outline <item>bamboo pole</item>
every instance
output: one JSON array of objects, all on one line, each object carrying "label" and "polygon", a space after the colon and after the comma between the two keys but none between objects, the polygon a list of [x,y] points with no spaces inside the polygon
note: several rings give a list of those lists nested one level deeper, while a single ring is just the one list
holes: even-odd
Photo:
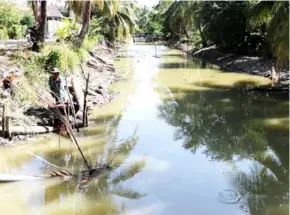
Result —
[{"label": "bamboo pole", "polygon": [[[78,143],[78,142],[75,137],[71,130],[68,131],[70,132],[68,132],[71,139],[77,146],[80,153],[88,169],[90,170],[91,168],[84,155]],[[67,129],[69,129],[68,127]]]},{"label": "bamboo pole", "polygon": [[[79,130],[76,120],[76,115],[74,106],[73,101],[72,99],[69,91],[68,88],[67,76],[65,77],[66,83],[66,88],[69,99],[70,100],[71,108],[73,114],[75,129],[76,127],[77,132],[79,132]],[[69,112],[69,108],[68,106],[68,110]]]},{"label": "bamboo pole", "polygon": [[18,149],[20,149],[30,155],[42,161],[51,166],[56,168],[57,169],[63,169],[69,172],[69,171],[64,168],[63,168],[52,163],[37,155],[31,152],[24,149],[21,145],[19,146],[10,142],[7,143],[13,146]]}]

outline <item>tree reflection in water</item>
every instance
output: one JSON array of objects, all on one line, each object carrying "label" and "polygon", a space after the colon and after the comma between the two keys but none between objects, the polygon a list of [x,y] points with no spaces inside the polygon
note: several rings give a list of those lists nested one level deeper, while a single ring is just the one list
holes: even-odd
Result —
[{"label": "tree reflection in water", "polygon": [[[129,199],[140,199],[147,194],[140,193],[130,188],[122,186],[122,183],[132,178],[141,171],[145,165],[145,160],[140,160],[127,165],[126,160],[135,146],[138,139],[135,132],[132,136],[126,140],[119,142],[117,140],[117,126],[120,120],[120,117],[105,119],[101,122],[105,124],[105,131],[107,138],[102,145],[102,149],[97,151],[99,153],[86,153],[90,154],[90,158],[93,162],[95,167],[110,162],[114,156],[115,157],[112,163],[112,167],[96,177],[92,178],[86,182],[82,182],[80,174],[77,181],[71,181],[60,186],[54,187],[46,190],[46,205],[50,205],[61,200],[65,202],[63,211],[56,207],[50,207],[49,213],[53,214],[62,212],[64,214],[78,213],[80,211],[84,214],[119,214],[125,210],[126,206],[118,201],[116,203],[115,198],[118,197]],[[82,166],[80,165],[74,168],[81,170]],[[81,163],[81,160],[75,163]]]},{"label": "tree reflection in water", "polygon": [[284,129],[276,130],[263,124],[263,120],[275,118],[288,118],[288,107],[283,106],[285,100],[276,98],[272,94],[268,99],[264,94],[250,93],[240,89],[231,89],[227,90],[210,88],[213,90],[200,91],[177,89],[171,89],[171,93],[175,96],[166,99],[159,107],[159,117],[175,128],[174,138],[177,140],[183,140],[183,147],[192,151],[193,153],[203,145],[204,151],[202,152],[211,159],[221,161],[230,161],[235,163],[244,159],[252,160],[252,164],[250,173],[234,170],[233,182],[243,197],[241,203],[243,208],[247,208],[252,215],[276,214],[288,214],[289,166],[289,147],[288,142],[289,138],[287,125]]}]

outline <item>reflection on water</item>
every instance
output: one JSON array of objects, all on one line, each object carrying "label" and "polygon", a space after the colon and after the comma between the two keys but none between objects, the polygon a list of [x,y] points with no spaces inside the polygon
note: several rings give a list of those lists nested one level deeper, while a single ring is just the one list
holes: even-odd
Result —
[{"label": "reflection on water", "polygon": [[[114,167],[87,183],[80,183],[78,176],[68,182],[56,179],[4,184],[0,186],[0,207],[2,214],[84,214],[88,215],[121,214],[139,215],[156,214],[176,215],[174,214],[235,215],[251,214],[255,215],[274,214],[283,215],[288,213],[289,168],[288,97],[281,94],[252,92],[245,89],[254,85],[265,85],[270,83],[264,78],[235,73],[223,72],[212,66],[185,56],[181,52],[158,46],[158,58],[153,57],[155,53],[154,45],[134,45],[123,51],[120,60],[116,62],[118,72],[132,78],[112,86],[121,92],[120,96],[110,104],[95,111],[94,118],[95,126],[84,130],[78,134],[82,150],[92,165],[108,162],[115,154],[119,155],[114,159]],[[23,152],[28,150],[43,157],[57,165],[65,167],[77,175],[85,166],[74,145],[64,138],[60,138],[54,135],[50,135],[37,141],[22,145],[22,150],[8,147],[0,148],[0,172],[40,175],[48,171],[47,165]],[[240,201],[232,201],[233,204],[226,204],[218,198],[224,192],[233,193],[239,196]]]},{"label": "reflection on water", "polygon": [[[288,214],[289,176],[289,163],[288,108],[287,95],[280,95],[250,92],[243,88],[258,83],[254,80],[241,80],[237,79],[233,82],[228,82],[232,77],[226,80],[211,80],[203,74],[196,78],[190,80],[192,85],[197,85],[207,88],[200,90],[186,88],[175,83],[165,94],[171,94],[166,96],[164,102],[158,107],[159,111],[159,118],[165,120],[165,122],[175,127],[174,136],[174,140],[181,140],[184,148],[189,150],[195,154],[197,150],[202,149],[202,153],[211,160],[231,162],[236,166],[232,173],[232,180],[235,188],[242,195],[243,199],[240,204],[243,209],[251,214]],[[246,161],[252,162],[245,170],[240,170],[240,164]],[[269,123],[264,123],[276,119],[276,126],[273,126]],[[161,73],[161,80],[166,78],[167,74]],[[215,79],[220,78],[215,76]],[[234,86],[229,88],[230,85]],[[224,88],[225,90],[219,91]]]}]

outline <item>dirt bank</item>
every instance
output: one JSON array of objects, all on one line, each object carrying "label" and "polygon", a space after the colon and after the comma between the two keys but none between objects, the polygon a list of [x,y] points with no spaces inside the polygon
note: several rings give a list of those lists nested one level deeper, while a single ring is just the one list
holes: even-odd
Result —
[{"label": "dirt bank", "polygon": [[[235,72],[239,72],[271,78],[272,74],[271,69],[273,62],[269,60],[266,60],[260,57],[246,56],[240,55],[233,53],[226,53],[220,48],[213,46],[208,47],[197,50],[183,43],[170,43],[169,46],[171,46],[182,51],[186,52],[194,57],[199,58],[206,61],[206,62],[220,66],[222,70],[227,70]],[[288,88],[289,74],[289,68],[280,71],[280,80],[284,86]]]},{"label": "dirt bank", "polygon": [[[72,85],[74,79],[78,84],[77,88],[85,89],[85,82],[86,74],[90,73],[89,89],[89,93],[87,98],[90,115],[92,107],[99,107],[111,101],[115,95],[108,89],[110,85],[120,78],[115,73],[113,63],[116,56],[116,48],[111,48],[105,45],[99,44],[90,53],[87,62],[83,63],[82,68],[77,70],[67,78],[68,82],[68,87]],[[45,105],[40,103],[36,104],[32,102],[23,101],[16,99],[13,95],[7,95],[7,92],[3,91],[2,81],[9,72],[17,73],[20,79],[25,79],[25,73],[18,64],[10,59],[9,56],[3,55],[5,56],[0,56],[1,65],[0,72],[0,81],[1,105],[6,104],[6,114],[4,115],[11,117],[11,123],[14,128],[20,127],[22,131],[29,128],[40,126],[52,126],[53,116],[46,110]],[[39,86],[40,87],[33,90],[39,91],[48,101],[53,101],[47,87]],[[13,134],[12,140],[14,141],[23,140],[29,137],[33,136],[33,134],[25,135],[19,135]],[[0,139],[0,144],[6,142]],[[2,125],[1,117],[0,120],[0,129]],[[2,115],[2,107],[0,111]],[[51,128],[47,129],[51,131]]]}]

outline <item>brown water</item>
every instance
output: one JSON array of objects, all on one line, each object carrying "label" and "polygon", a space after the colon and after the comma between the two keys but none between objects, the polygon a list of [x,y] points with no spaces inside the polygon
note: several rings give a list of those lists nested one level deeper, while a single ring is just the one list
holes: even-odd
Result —
[{"label": "brown water", "polygon": [[[94,117],[95,125],[77,135],[85,155],[92,165],[107,161],[115,154],[119,154],[114,161],[115,166],[112,171],[107,171],[84,186],[79,185],[77,178],[67,181],[56,179],[50,179],[27,182],[0,184],[0,210],[3,215],[41,214],[66,215],[76,214],[93,215],[118,214],[139,215],[193,215],[238,215],[251,214],[256,215],[273,214],[277,215],[288,214],[289,172],[288,96],[279,94],[251,93],[244,89],[250,86],[268,84],[268,79],[243,74],[224,72],[203,62],[184,56],[181,52],[158,45],[158,58],[153,57],[155,53],[154,46],[138,44],[130,46],[121,52],[120,61],[115,62],[119,73],[127,76],[128,80],[115,84],[112,88],[122,93],[110,104],[95,110]],[[22,145],[22,149],[10,147],[0,148],[0,172],[38,175],[48,172],[48,167],[42,161],[32,157],[23,151],[30,151],[43,157],[57,165],[65,167],[76,174],[85,167],[74,145],[65,138],[54,135],[48,135]]]}]

